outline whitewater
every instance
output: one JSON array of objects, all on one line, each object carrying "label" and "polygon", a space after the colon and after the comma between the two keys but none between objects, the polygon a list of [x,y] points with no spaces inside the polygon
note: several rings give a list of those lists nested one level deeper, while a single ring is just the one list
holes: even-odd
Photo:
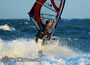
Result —
[{"label": "whitewater", "polygon": [[[33,62],[32,61],[20,62],[16,61],[18,62],[13,61],[9,61],[8,60],[7,65],[88,65],[90,64],[90,55],[88,54],[86,54],[82,52],[78,52],[78,53],[66,46],[64,46],[60,45],[60,41],[55,40],[53,41],[48,41],[53,43],[51,43],[41,47],[40,41],[39,43],[36,43],[34,39],[25,39],[21,38],[23,39],[19,39],[11,41],[4,41],[0,39],[0,57],[2,60],[2,57],[9,56],[7,57],[15,58],[19,57],[26,58],[34,58],[32,59],[36,58],[40,58],[38,59],[37,60],[37,61]],[[43,53],[42,57],[41,55],[40,57],[38,51],[41,50],[42,49]],[[0,65],[6,65],[5,62],[4,64],[2,61]],[[39,60],[41,61],[37,62]]]},{"label": "whitewater", "polygon": [[[31,22],[27,20],[0,20],[0,65],[90,65],[90,46],[89,48],[90,44],[90,28],[89,24],[90,24],[88,20],[82,21],[84,20],[63,20],[57,28],[54,35],[56,39],[57,40],[50,40],[47,45],[41,46],[41,41],[37,43],[36,44],[35,39],[34,37],[36,33],[35,30],[36,32],[35,28]],[[19,62],[18,63],[17,58],[24,58],[25,62]],[[39,51],[42,50],[42,54],[40,56]],[[13,60],[11,61],[7,59],[13,58]],[[32,60],[26,60],[28,59],[32,59]],[[3,57],[4,59],[2,62]],[[32,61],[34,59],[33,63]],[[73,23],[74,22],[76,23]],[[5,58],[6,57],[8,58]]]}]

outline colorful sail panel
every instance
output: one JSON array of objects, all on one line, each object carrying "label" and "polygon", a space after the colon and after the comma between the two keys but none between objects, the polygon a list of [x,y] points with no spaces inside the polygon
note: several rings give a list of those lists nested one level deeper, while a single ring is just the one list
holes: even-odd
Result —
[{"label": "colorful sail panel", "polygon": [[59,21],[58,21],[61,16],[63,9],[65,1],[66,0],[36,0],[35,4],[34,5],[31,10],[30,9],[29,15],[33,20],[33,21],[36,25],[39,30],[42,29],[43,24],[47,23],[46,22],[46,20],[51,20],[51,19],[55,20],[55,24],[54,27],[56,27],[56,26]]},{"label": "colorful sail panel", "polygon": [[[58,23],[61,19],[61,15],[63,11],[65,4],[65,0],[51,0],[52,4],[55,9],[57,13],[56,18],[56,22],[54,26],[54,28],[51,33],[52,36]],[[56,4],[58,5],[55,5]]]},{"label": "colorful sail panel", "polygon": [[46,0],[37,0],[29,13],[29,16],[33,18],[34,19],[33,23],[35,21],[37,28],[40,29],[42,25],[41,17],[40,14],[40,10],[43,5],[44,4]]},{"label": "colorful sail panel", "polygon": [[[65,3],[65,0],[59,0],[57,1],[61,1],[60,2],[58,7],[53,4],[53,6],[57,12],[57,18],[56,19],[58,23],[58,20],[62,19],[61,18],[61,14],[62,14]],[[52,1],[52,3],[55,1],[57,0],[53,0]],[[61,19],[59,19],[59,18],[60,18]]]}]

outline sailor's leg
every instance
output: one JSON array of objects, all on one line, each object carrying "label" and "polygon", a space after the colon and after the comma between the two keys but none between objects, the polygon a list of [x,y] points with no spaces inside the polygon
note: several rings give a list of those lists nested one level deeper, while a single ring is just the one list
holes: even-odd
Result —
[{"label": "sailor's leg", "polygon": [[35,41],[38,42],[39,35],[39,31],[36,35]]},{"label": "sailor's leg", "polygon": [[39,30],[36,35],[35,41],[36,41],[37,43],[40,36],[40,32],[42,31]]},{"label": "sailor's leg", "polygon": [[46,45],[47,43],[47,38],[45,38],[44,40],[43,38],[43,42],[42,45]]},{"label": "sailor's leg", "polygon": [[37,43],[38,42],[38,38],[36,36],[35,42]]}]

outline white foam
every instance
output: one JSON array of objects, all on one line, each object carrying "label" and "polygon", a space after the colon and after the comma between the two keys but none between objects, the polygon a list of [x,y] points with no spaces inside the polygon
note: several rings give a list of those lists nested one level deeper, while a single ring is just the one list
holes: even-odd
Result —
[{"label": "white foam", "polygon": [[[43,46],[42,47],[40,43],[43,41],[41,40],[40,39],[39,43],[36,44],[34,39],[19,39],[11,41],[4,41],[0,39],[0,58],[5,57],[3,56],[13,57],[17,58],[15,57],[28,57],[26,58],[33,57],[31,58],[35,57],[34,58],[38,57],[38,51],[42,49],[44,54],[46,55],[43,57],[41,57],[42,61],[41,59],[42,65],[68,65],[66,63],[69,63],[69,61],[67,62],[67,60],[63,59],[68,57],[71,58],[73,58],[70,56],[77,56],[77,58],[78,58],[77,54],[78,55],[81,53],[77,53],[75,52],[71,49],[66,46],[59,46],[57,42],[56,44],[55,41],[49,44]],[[24,64],[27,65],[38,65],[41,63],[35,62],[24,62]],[[77,63],[79,63],[79,65],[85,65],[87,62],[82,59],[82,56],[81,59],[79,59]],[[21,62],[17,62],[16,65],[22,65],[23,63],[23,62],[19,63]],[[0,63],[2,65],[4,64],[2,62],[2,64]],[[57,56],[58,58],[59,59],[56,58]],[[76,59],[75,63],[77,61]],[[85,56],[87,56],[86,54]],[[89,62],[88,63],[89,65]],[[53,64],[50,64],[51,63]]]},{"label": "white foam", "polygon": [[12,31],[16,29],[12,27],[11,27],[7,24],[3,25],[0,25],[0,29],[8,31]]},{"label": "white foam", "polygon": [[5,56],[5,55],[13,57],[17,57],[18,56],[23,57],[24,55],[24,57],[28,56],[26,57],[30,56],[34,57],[38,56],[38,51],[42,49],[44,54],[50,56],[58,56],[56,57],[61,56],[66,57],[75,56],[79,54],[75,52],[71,49],[66,46],[59,46],[57,42],[56,44],[55,41],[47,45],[42,46],[40,43],[40,42],[36,44],[35,40],[33,39],[28,39],[30,40],[24,39],[16,39],[18,40],[8,41],[9,42],[1,40],[0,43],[0,52],[1,54],[0,55]]},{"label": "white foam", "polygon": [[87,33],[90,34],[90,32]]}]

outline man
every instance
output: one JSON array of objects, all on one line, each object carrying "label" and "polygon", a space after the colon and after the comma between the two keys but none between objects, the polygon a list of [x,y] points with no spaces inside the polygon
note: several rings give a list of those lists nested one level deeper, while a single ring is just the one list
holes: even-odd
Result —
[{"label": "man", "polygon": [[52,20],[47,20],[45,25],[44,23],[43,26],[42,30],[39,31],[36,36],[36,42],[38,42],[38,39],[44,39],[45,38],[50,39],[50,35],[52,31],[54,23],[54,21]]}]

